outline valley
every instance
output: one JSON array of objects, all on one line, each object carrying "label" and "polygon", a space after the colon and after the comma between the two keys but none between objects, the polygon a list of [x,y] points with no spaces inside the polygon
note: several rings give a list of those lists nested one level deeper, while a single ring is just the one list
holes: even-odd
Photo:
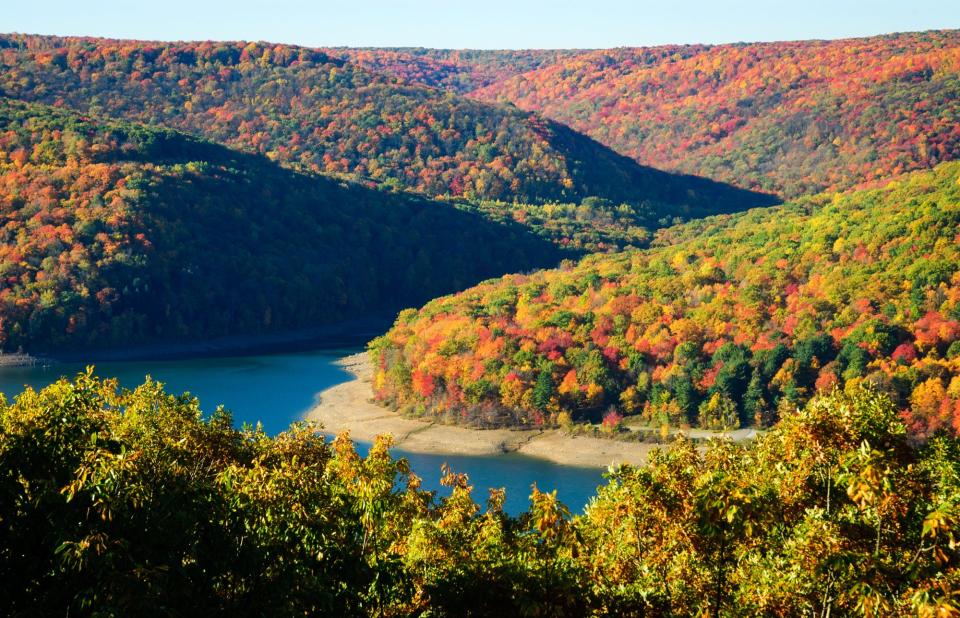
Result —
[{"label": "valley", "polygon": [[3,615],[678,616],[960,616],[960,30],[940,29],[845,38],[544,49],[456,49],[229,40],[159,40],[0,33],[0,576],[9,592],[0,602]]}]

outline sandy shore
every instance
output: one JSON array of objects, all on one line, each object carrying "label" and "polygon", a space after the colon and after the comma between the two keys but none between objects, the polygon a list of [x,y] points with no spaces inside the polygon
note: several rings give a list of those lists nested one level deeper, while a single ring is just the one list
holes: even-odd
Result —
[{"label": "sandy shore", "polygon": [[348,430],[354,439],[369,441],[379,434],[393,434],[397,448],[410,452],[459,455],[494,455],[515,452],[567,465],[589,467],[603,467],[618,463],[642,464],[655,444],[621,442],[583,436],[569,436],[557,430],[479,430],[405,418],[377,405],[371,401],[372,368],[365,353],[343,358],[341,365],[354,376],[352,380],[323,391],[318,404],[307,415],[308,420],[319,422],[326,432],[335,433]]}]

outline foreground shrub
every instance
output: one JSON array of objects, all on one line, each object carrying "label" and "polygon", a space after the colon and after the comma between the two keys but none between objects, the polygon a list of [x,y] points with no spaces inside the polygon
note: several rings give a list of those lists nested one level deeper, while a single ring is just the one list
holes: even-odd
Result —
[{"label": "foreground shrub", "polygon": [[236,429],[222,408],[205,418],[194,398],[170,395],[150,380],[131,392],[86,373],[0,404],[0,572],[6,591],[0,609],[5,615],[161,615],[550,616],[609,615],[665,616],[958,615],[960,582],[960,442],[940,433],[921,443],[910,437],[888,397],[863,389],[819,396],[752,443],[710,441],[704,449],[683,438],[652,454],[647,466],[615,468],[581,515],[572,516],[554,493],[532,489],[529,510],[515,517],[503,512],[504,491],[492,489],[485,509],[473,501],[468,477],[445,469],[446,498],[424,490],[404,459],[391,458],[389,438],[379,439],[362,458],[346,435],[329,442],[308,426],[296,426],[274,438],[257,429]]}]

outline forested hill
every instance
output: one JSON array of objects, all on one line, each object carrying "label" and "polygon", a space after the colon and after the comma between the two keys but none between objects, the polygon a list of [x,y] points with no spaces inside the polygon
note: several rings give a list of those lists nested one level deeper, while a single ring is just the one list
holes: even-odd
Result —
[{"label": "forested hill", "polygon": [[472,94],[489,101],[509,101],[524,109],[535,110],[587,134],[646,165],[693,174],[790,197],[826,190],[838,190],[960,157],[960,31],[952,30],[845,40],[599,50],[585,53],[494,83]]},{"label": "forested hill", "polygon": [[515,223],[493,223],[480,215],[407,194],[386,192],[286,169],[260,156],[246,154],[176,132],[115,121],[100,121],[61,109],[0,99],[0,347],[35,351],[201,337],[291,329],[402,308],[503,273],[556,264],[560,250]]},{"label": "forested hill", "polygon": [[437,86],[483,100],[512,103],[564,123],[644,165],[698,175],[788,197],[828,190],[840,190],[957,158],[960,152],[960,30],[898,34],[859,39],[708,46],[698,45],[592,50],[542,50],[496,51],[393,49],[331,50],[366,66],[412,81]]},{"label": "forested hill", "polygon": [[780,207],[695,222],[663,232],[661,248],[588,257],[575,267],[504,277],[400,314],[393,329],[371,345],[379,363],[375,383],[379,399],[397,408],[424,411],[471,423],[547,424],[580,419],[599,420],[601,415],[636,415],[654,425],[764,426],[819,391],[866,382],[888,393],[898,404],[913,431],[923,436],[945,428],[960,432],[960,161],[910,175],[883,188],[805,199]]},{"label": "forested hill", "polygon": [[262,154],[293,169],[346,175],[394,188],[414,189],[429,196],[446,195],[522,202],[575,201],[591,196],[632,203],[651,201],[681,210],[723,212],[771,202],[769,198],[700,179],[679,177],[645,168],[569,128],[511,106],[489,104],[371,72],[317,50],[259,43],[156,43],[10,35],[0,38],[0,94],[13,98],[68,107],[81,111],[183,130],[232,147]]}]

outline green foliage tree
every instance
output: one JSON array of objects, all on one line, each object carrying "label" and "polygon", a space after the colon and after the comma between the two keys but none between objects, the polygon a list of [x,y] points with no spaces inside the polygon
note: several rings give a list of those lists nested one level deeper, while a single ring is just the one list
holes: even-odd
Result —
[{"label": "green foliage tree", "polygon": [[379,438],[362,458],[345,434],[329,442],[313,428],[297,425],[273,438],[253,428],[235,429],[225,409],[204,416],[196,399],[168,394],[152,380],[129,392],[88,372],[38,391],[28,390],[11,403],[0,399],[0,572],[7,586],[0,605],[3,614],[202,615],[284,615],[327,614],[351,616],[785,615],[951,616],[960,611],[960,510],[960,442],[943,432],[923,442],[910,437],[894,403],[885,395],[861,388],[818,396],[750,444],[713,440],[700,448],[684,437],[651,453],[645,466],[613,468],[582,514],[572,515],[553,493],[532,489],[529,509],[515,517],[503,512],[504,491],[492,489],[485,509],[473,501],[468,477],[444,469],[445,497],[424,490],[406,460],[390,457],[390,438]]}]

